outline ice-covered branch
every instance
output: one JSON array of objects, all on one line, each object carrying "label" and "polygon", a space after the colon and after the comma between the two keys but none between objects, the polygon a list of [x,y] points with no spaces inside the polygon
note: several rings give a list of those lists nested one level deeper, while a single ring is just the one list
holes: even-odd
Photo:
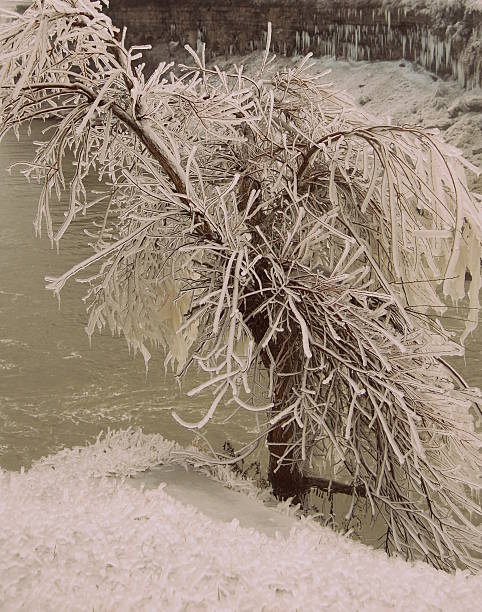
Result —
[{"label": "ice-covered branch", "polygon": [[[464,168],[471,167],[436,135],[414,128],[379,125],[310,70],[309,58],[276,72],[264,56],[263,75],[210,67],[192,51],[193,66],[178,67],[177,77],[165,63],[146,81],[136,48],[130,49],[95,1],[41,0],[0,30],[0,134],[19,129],[40,117],[49,120],[44,142],[36,143],[35,159],[23,166],[27,178],[41,181],[36,227],[58,243],[77,214],[90,210],[94,223],[87,233],[94,254],[49,284],[57,292],[72,277],[87,273],[88,334],[106,326],[123,335],[148,361],[151,345],[162,348],[182,378],[194,366],[205,377],[189,394],[212,393],[210,407],[197,423],[176,415],[186,428],[202,429],[222,411],[255,413],[260,421],[256,440],[266,438],[270,457],[268,475],[276,496],[288,498],[313,487],[354,496],[348,520],[359,499],[386,523],[388,548],[449,569],[461,563],[473,569],[480,566],[478,530],[468,517],[481,515],[474,493],[481,468],[480,443],[470,411],[480,400],[480,393],[461,384],[460,377],[442,361],[446,356],[464,353],[452,334],[426,315],[429,309],[442,314],[448,299],[465,300],[472,316],[461,339],[478,323],[482,226],[480,202],[467,188]],[[67,209],[58,229],[51,210],[65,190],[69,195]],[[88,189],[88,177],[97,177],[96,190]],[[254,448],[250,444],[238,455],[243,457]]]}]

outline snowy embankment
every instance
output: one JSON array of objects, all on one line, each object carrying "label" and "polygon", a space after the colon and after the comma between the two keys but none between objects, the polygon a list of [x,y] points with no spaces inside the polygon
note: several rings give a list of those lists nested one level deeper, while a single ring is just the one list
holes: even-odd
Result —
[{"label": "snowy embankment", "polygon": [[[473,610],[482,599],[482,578],[462,573],[449,575],[419,563],[414,566],[371,549],[306,520],[300,520],[282,510],[263,507],[253,487],[223,469],[217,470],[216,478],[243,492],[236,493],[198,473],[189,472],[184,484],[163,485],[163,472],[151,473],[151,488],[131,486],[139,481],[128,477],[157,465],[184,465],[182,449],[159,436],[130,431],[111,434],[89,447],[65,451],[36,463],[27,473],[0,472],[0,604],[2,610],[241,610]],[[200,513],[196,480],[202,478],[211,487],[206,514]],[[183,497],[184,504],[170,494],[172,490]],[[247,526],[260,525],[260,530]]]}]

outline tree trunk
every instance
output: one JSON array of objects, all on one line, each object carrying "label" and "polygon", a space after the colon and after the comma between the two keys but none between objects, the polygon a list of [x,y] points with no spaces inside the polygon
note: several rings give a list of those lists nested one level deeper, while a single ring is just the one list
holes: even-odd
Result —
[{"label": "tree trunk", "polygon": [[[296,503],[301,501],[303,489],[302,483],[303,477],[298,464],[294,460],[292,451],[285,454],[287,447],[293,439],[294,431],[292,423],[287,426],[283,427],[283,421],[279,421],[268,434],[267,438],[269,455],[268,478],[274,494],[278,499],[283,500],[290,498]],[[277,369],[275,376],[272,416],[282,410],[284,406],[291,388],[291,376],[284,377],[279,375],[283,368],[282,352],[286,342],[297,340],[291,337],[269,344],[270,355],[277,361]],[[242,310],[247,319],[250,330],[256,343],[260,344],[268,328],[268,323],[264,315],[260,314],[250,318],[249,313],[254,312],[259,305],[259,297],[255,295],[245,300]],[[265,351],[261,351],[261,358],[265,367],[269,369],[271,364],[270,359]],[[257,266],[259,275],[263,275],[263,261],[259,261]]]},{"label": "tree trunk", "polygon": [[[268,479],[274,494],[280,500],[292,499],[294,503],[301,503],[304,496],[309,489],[313,488],[323,491],[348,495],[355,494],[362,497],[366,495],[365,485],[348,484],[312,475],[307,476],[303,474],[299,461],[294,454],[294,448],[287,450],[299,434],[293,421],[286,426],[286,419],[278,422],[269,432],[267,438],[269,456],[268,473]],[[269,351],[277,366],[274,384],[272,416],[282,411],[289,401],[292,383],[292,377],[287,373],[293,370],[293,364],[285,363],[283,356],[285,348],[295,342],[302,342],[294,333],[269,344]],[[256,342],[260,344],[267,330],[267,322],[263,315],[259,314],[249,319],[249,313],[254,312],[259,305],[256,297],[246,300],[243,309],[248,319],[250,329]],[[270,358],[266,352],[262,351],[261,358],[265,367],[269,370],[271,363]],[[262,274],[261,265],[258,274]]]},{"label": "tree trunk", "polygon": [[269,460],[268,475],[268,479],[272,487],[274,495],[281,500],[292,498],[294,503],[301,503],[304,491],[303,480],[303,475],[298,465],[293,459],[292,452],[285,456],[279,464],[279,459],[284,455],[287,445],[292,441],[292,430],[290,425],[284,428],[280,424],[268,433],[268,439]]}]

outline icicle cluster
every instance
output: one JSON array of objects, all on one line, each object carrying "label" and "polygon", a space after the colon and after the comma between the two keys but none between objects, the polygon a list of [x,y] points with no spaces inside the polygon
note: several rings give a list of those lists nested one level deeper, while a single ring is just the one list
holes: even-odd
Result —
[{"label": "icicle cluster", "polygon": [[[205,66],[203,45],[177,78],[164,62],[146,81],[137,48],[128,50],[97,1],[42,0],[0,31],[1,70],[0,135],[41,118],[49,120],[46,143],[38,143],[35,160],[25,166],[26,177],[42,182],[36,226],[45,227],[52,242],[57,244],[76,216],[88,210],[98,213],[90,238],[94,255],[47,284],[56,294],[74,276],[88,285],[89,334],[107,325],[149,358],[148,344],[165,346],[180,375],[194,365],[207,376],[189,395],[210,389],[214,401],[198,424],[176,419],[188,428],[201,429],[222,405],[260,413],[260,439],[277,431],[278,468],[291,463],[304,473],[336,470],[356,504],[364,500],[373,515],[381,514],[386,522],[388,547],[408,555],[419,554],[438,567],[480,566],[480,534],[466,513],[481,514],[471,494],[481,470],[480,441],[473,432],[469,410],[478,400],[477,389],[466,389],[442,358],[464,351],[429,314],[446,308],[438,290],[458,301],[467,295],[470,318],[463,336],[476,326],[479,305],[481,217],[479,200],[467,190],[463,166],[468,164],[433,133],[373,123],[322,80],[326,75],[311,76],[308,56],[294,67],[268,77],[270,35],[260,74],[251,77],[236,65],[230,73]],[[71,195],[63,224],[56,228],[50,210],[65,189]],[[87,193],[85,178],[93,172],[103,182],[96,193]],[[67,180],[64,168],[68,150],[75,156],[74,175]],[[261,373],[265,372],[265,398],[256,395]],[[473,280],[464,282],[467,268]]]},{"label": "icicle cluster", "polygon": [[[441,0],[437,2],[402,0],[386,0],[373,7],[358,7],[334,6],[321,17],[316,12],[312,17],[313,24],[309,30],[295,31],[294,52],[303,55],[311,51],[318,55],[344,58],[353,61],[379,59],[404,58],[418,63],[437,74],[449,74],[463,86],[470,89],[479,87],[481,82],[481,68],[479,44],[482,34],[480,23],[480,2]],[[281,43],[275,41],[276,50],[281,53],[286,50]],[[434,23],[445,20],[444,27],[434,27]],[[456,11],[464,19],[458,22],[454,15]]]}]

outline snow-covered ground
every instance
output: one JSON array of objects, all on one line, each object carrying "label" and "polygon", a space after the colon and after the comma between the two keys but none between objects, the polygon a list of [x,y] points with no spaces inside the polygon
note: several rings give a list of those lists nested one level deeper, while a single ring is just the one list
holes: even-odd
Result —
[{"label": "snow-covered ground", "polygon": [[[231,490],[196,471],[185,472],[184,479],[175,476],[184,462],[181,448],[159,436],[132,431],[111,434],[89,447],[65,451],[36,463],[27,473],[0,472],[0,609],[7,611],[112,610],[331,610],[476,610],[482,599],[482,578],[461,572],[451,576],[421,563],[413,565],[371,549],[306,520],[299,520],[285,509],[263,507],[252,485],[233,477],[224,467],[214,477],[231,485]],[[160,463],[167,467],[140,476],[141,472]]]},{"label": "snow-covered ground", "polygon": [[[443,80],[409,62],[366,62],[352,63],[320,58],[316,60],[314,69],[319,72],[326,69],[332,69],[329,78],[335,84],[337,89],[344,90],[380,122],[386,118],[399,125],[417,125],[429,129],[439,129],[446,141],[460,149],[468,160],[478,168],[482,168],[482,91],[478,89],[467,91],[453,80]],[[469,183],[474,190],[482,194],[482,179],[476,177],[473,173],[469,173]]]}]

